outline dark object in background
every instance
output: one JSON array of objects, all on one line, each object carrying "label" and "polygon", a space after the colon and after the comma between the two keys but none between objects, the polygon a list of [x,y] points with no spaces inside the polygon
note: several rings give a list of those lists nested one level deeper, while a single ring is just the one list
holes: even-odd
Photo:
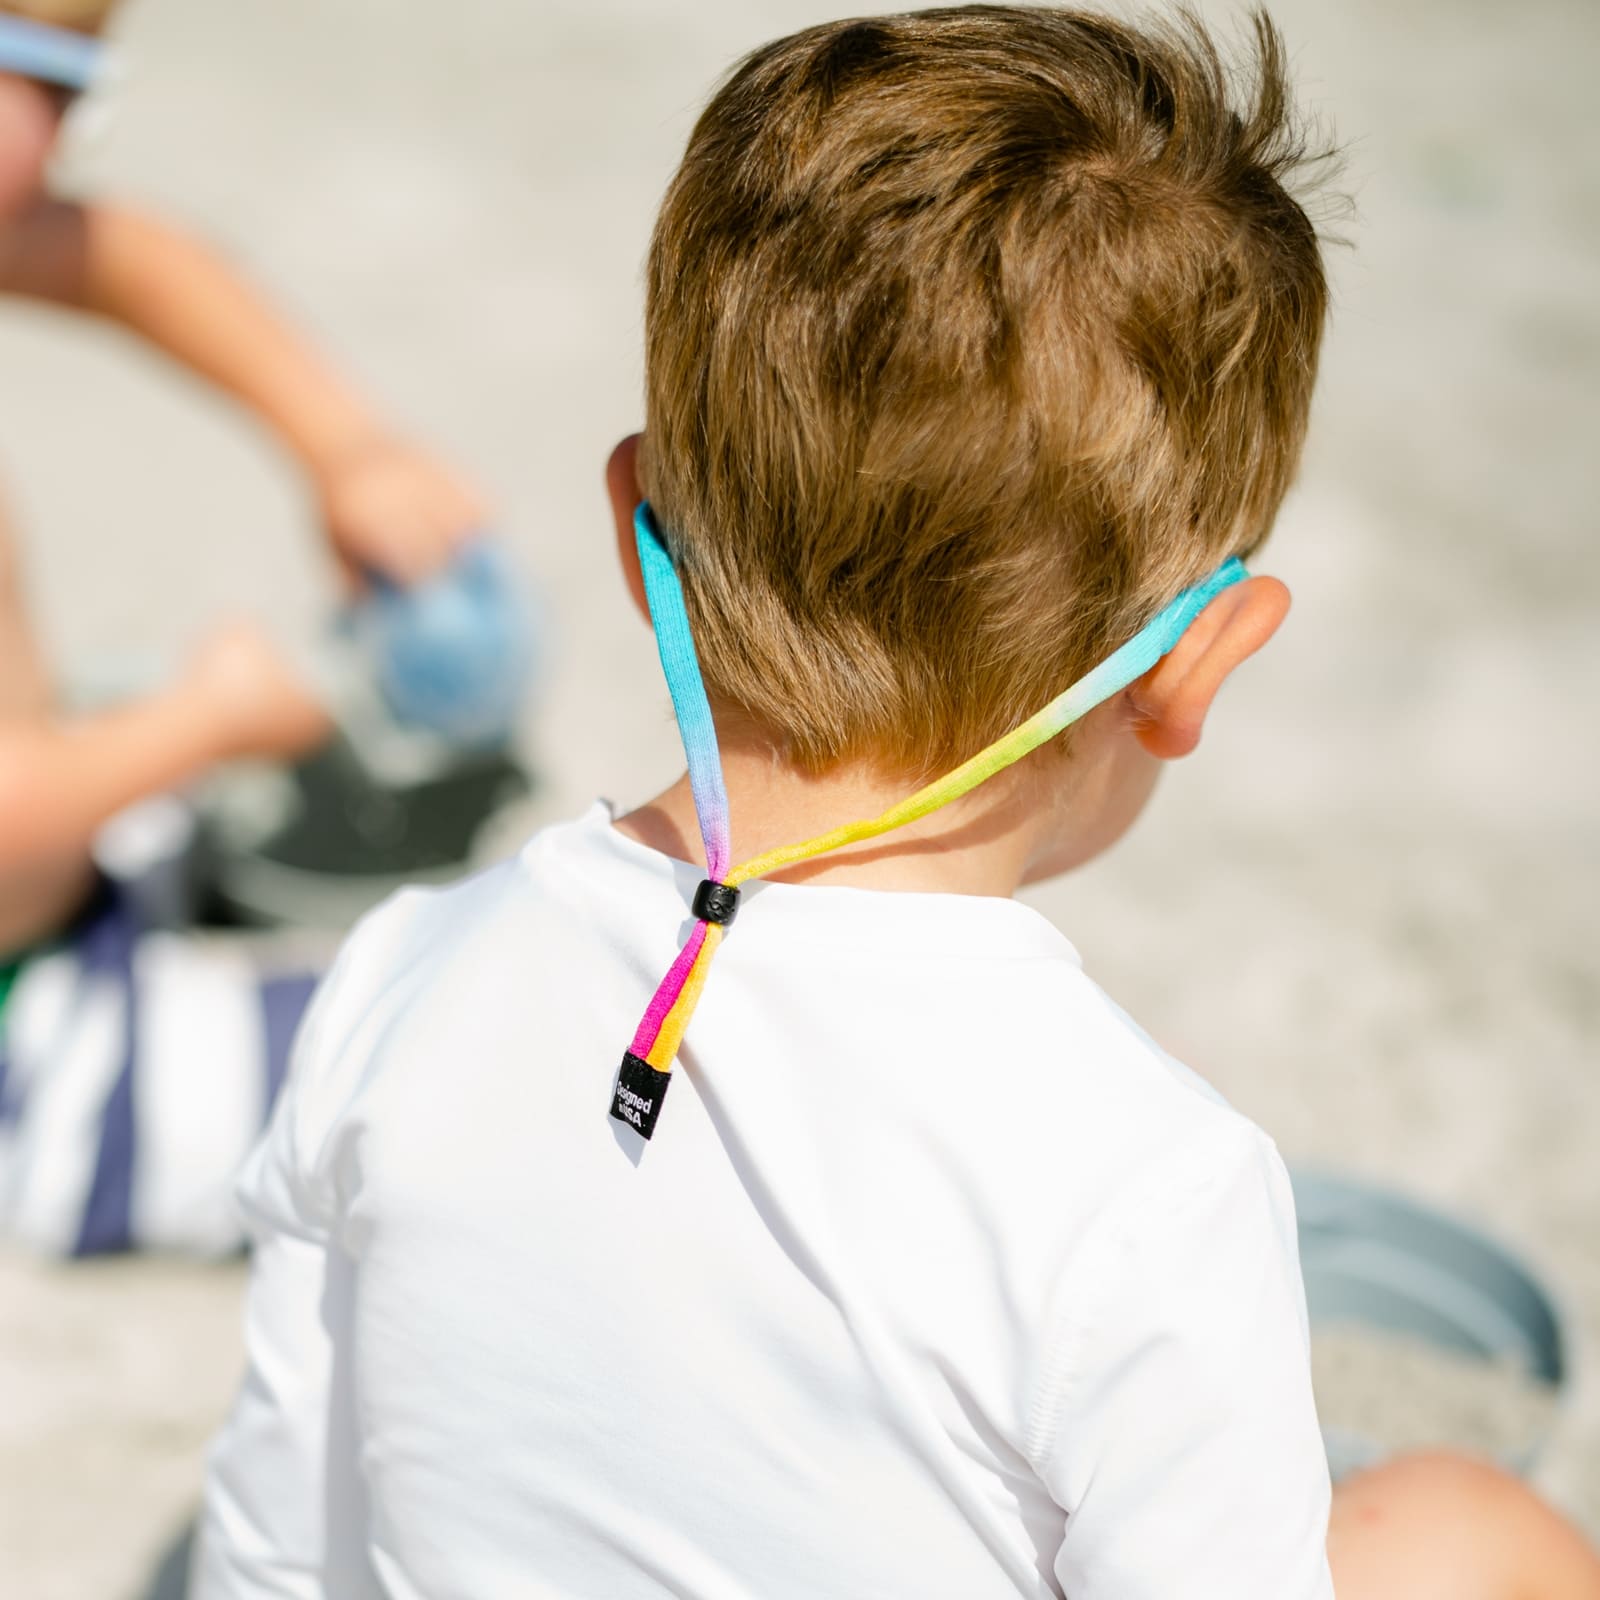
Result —
[{"label": "dark object in background", "polygon": [[456,877],[471,864],[483,829],[508,805],[526,796],[532,787],[527,772],[503,749],[458,754],[406,782],[379,781],[342,736],[295,768],[280,769],[240,768],[218,777],[201,805],[202,920],[216,925],[344,927],[404,883]]}]

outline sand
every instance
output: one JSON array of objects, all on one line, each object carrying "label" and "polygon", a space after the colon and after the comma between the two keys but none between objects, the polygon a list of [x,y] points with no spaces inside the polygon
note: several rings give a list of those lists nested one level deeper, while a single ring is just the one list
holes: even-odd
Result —
[{"label": "sand", "polygon": [[[1580,1369],[1600,1354],[1594,877],[1600,854],[1595,802],[1597,405],[1600,375],[1600,142],[1590,105],[1595,22],[1588,0],[1539,0],[1514,8],[1285,1],[1276,7],[1309,97],[1339,123],[1359,208],[1334,259],[1338,300],[1306,470],[1263,565],[1292,584],[1297,606],[1281,641],[1229,689],[1200,754],[1171,775],[1150,819],[1112,858],[1036,895],[1113,994],[1299,1158],[1377,1178],[1488,1223],[1537,1262],[1570,1307]],[[614,576],[598,476],[611,441],[639,421],[639,269],[651,212],[697,102],[733,54],[762,37],[836,12],[797,0],[422,5],[421,0],[139,0],[126,15],[127,79],[72,161],[74,182],[156,203],[204,228],[295,309],[408,429],[438,441],[484,484],[547,606],[547,666],[529,730],[544,778],[540,815],[567,813],[596,793],[634,800],[672,776],[678,757],[648,635],[627,610]],[[305,640],[331,602],[302,489],[274,448],[231,412],[114,335],[26,308],[0,308],[0,472],[25,534],[48,638],[73,668],[159,664],[222,610],[255,608],[288,640]],[[193,1502],[203,1446],[232,1381],[239,1274],[147,1264],[44,1273],[0,1256],[0,1593],[36,1600],[118,1600],[147,1593]],[[1561,1417],[1537,1481],[1600,1535],[1600,1394],[1584,1381]]]},{"label": "sand", "polygon": [[1533,1376],[1513,1356],[1489,1360],[1448,1349],[1434,1342],[1376,1329],[1367,1323],[1329,1324],[1312,1333],[1312,1366],[1318,1414],[1324,1429],[1363,1442],[1378,1460],[1383,1454],[1444,1448],[1495,1459],[1515,1471],[1537,1453],[1558,1418],[1559,1390]]}]

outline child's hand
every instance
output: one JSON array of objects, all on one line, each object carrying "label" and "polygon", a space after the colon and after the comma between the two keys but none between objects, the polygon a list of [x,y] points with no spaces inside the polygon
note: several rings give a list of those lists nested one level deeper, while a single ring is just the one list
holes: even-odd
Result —
[{"label": "child's hand", "polygon": [[319,490],[328,537],[353,589],[361,586],[363,572],[374,571],[403,586],[425,579],[443,567],[463,540],[482,527],[486,511],[476,495],[443,466],[424,453],[391,436],[377,435],[338,456],[319,475]]},{"label": "child's hand", "polygon": [[243,757],[292,758],[309,752],[329,738],[333,726],[324,708],[312,697],[262,631],[251,623],[232,623],[209,636],[190,661],[182,686],[203,726],[212,734],[216,758]]}]

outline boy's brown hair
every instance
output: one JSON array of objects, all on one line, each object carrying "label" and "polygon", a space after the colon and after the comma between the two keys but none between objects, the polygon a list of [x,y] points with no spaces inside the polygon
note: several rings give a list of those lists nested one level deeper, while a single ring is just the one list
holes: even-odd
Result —
[{"label": "boy's brown hair", "polygon": [[707,686],[720,711],[745,717],[807,771],[857,757],[921,776],[956,763],[1021,722],[1126,638],[1179,590],[1264,539],[1294,471],[1304,434],[1327,295],[1315,231],[1284,182],[1305,154],[1290,117],[1282,41],[1260,13],[1246,105],[1234,110],[1226,65],[1196,19],[1143,29],[1071,11],[975,6],[817,26],[759,49],[739,65],[699,118],[658,220],[648,266],[645,486],[678,563]]}]

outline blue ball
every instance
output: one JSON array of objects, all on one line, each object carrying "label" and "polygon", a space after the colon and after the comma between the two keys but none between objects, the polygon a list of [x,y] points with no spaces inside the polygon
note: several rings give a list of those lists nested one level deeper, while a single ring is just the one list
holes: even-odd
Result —
[{"label": "blue ball", "polygon": [[502,550],[490,540],[479,539],[466,546],[448,568],[434,578],[408,588],[378,582],[362,605],[355,626],[371,652],[378,685],[389,711],[400,724],[428,730],[461,747],[505,744],[514,732],[532,663],[528,621]]}]

